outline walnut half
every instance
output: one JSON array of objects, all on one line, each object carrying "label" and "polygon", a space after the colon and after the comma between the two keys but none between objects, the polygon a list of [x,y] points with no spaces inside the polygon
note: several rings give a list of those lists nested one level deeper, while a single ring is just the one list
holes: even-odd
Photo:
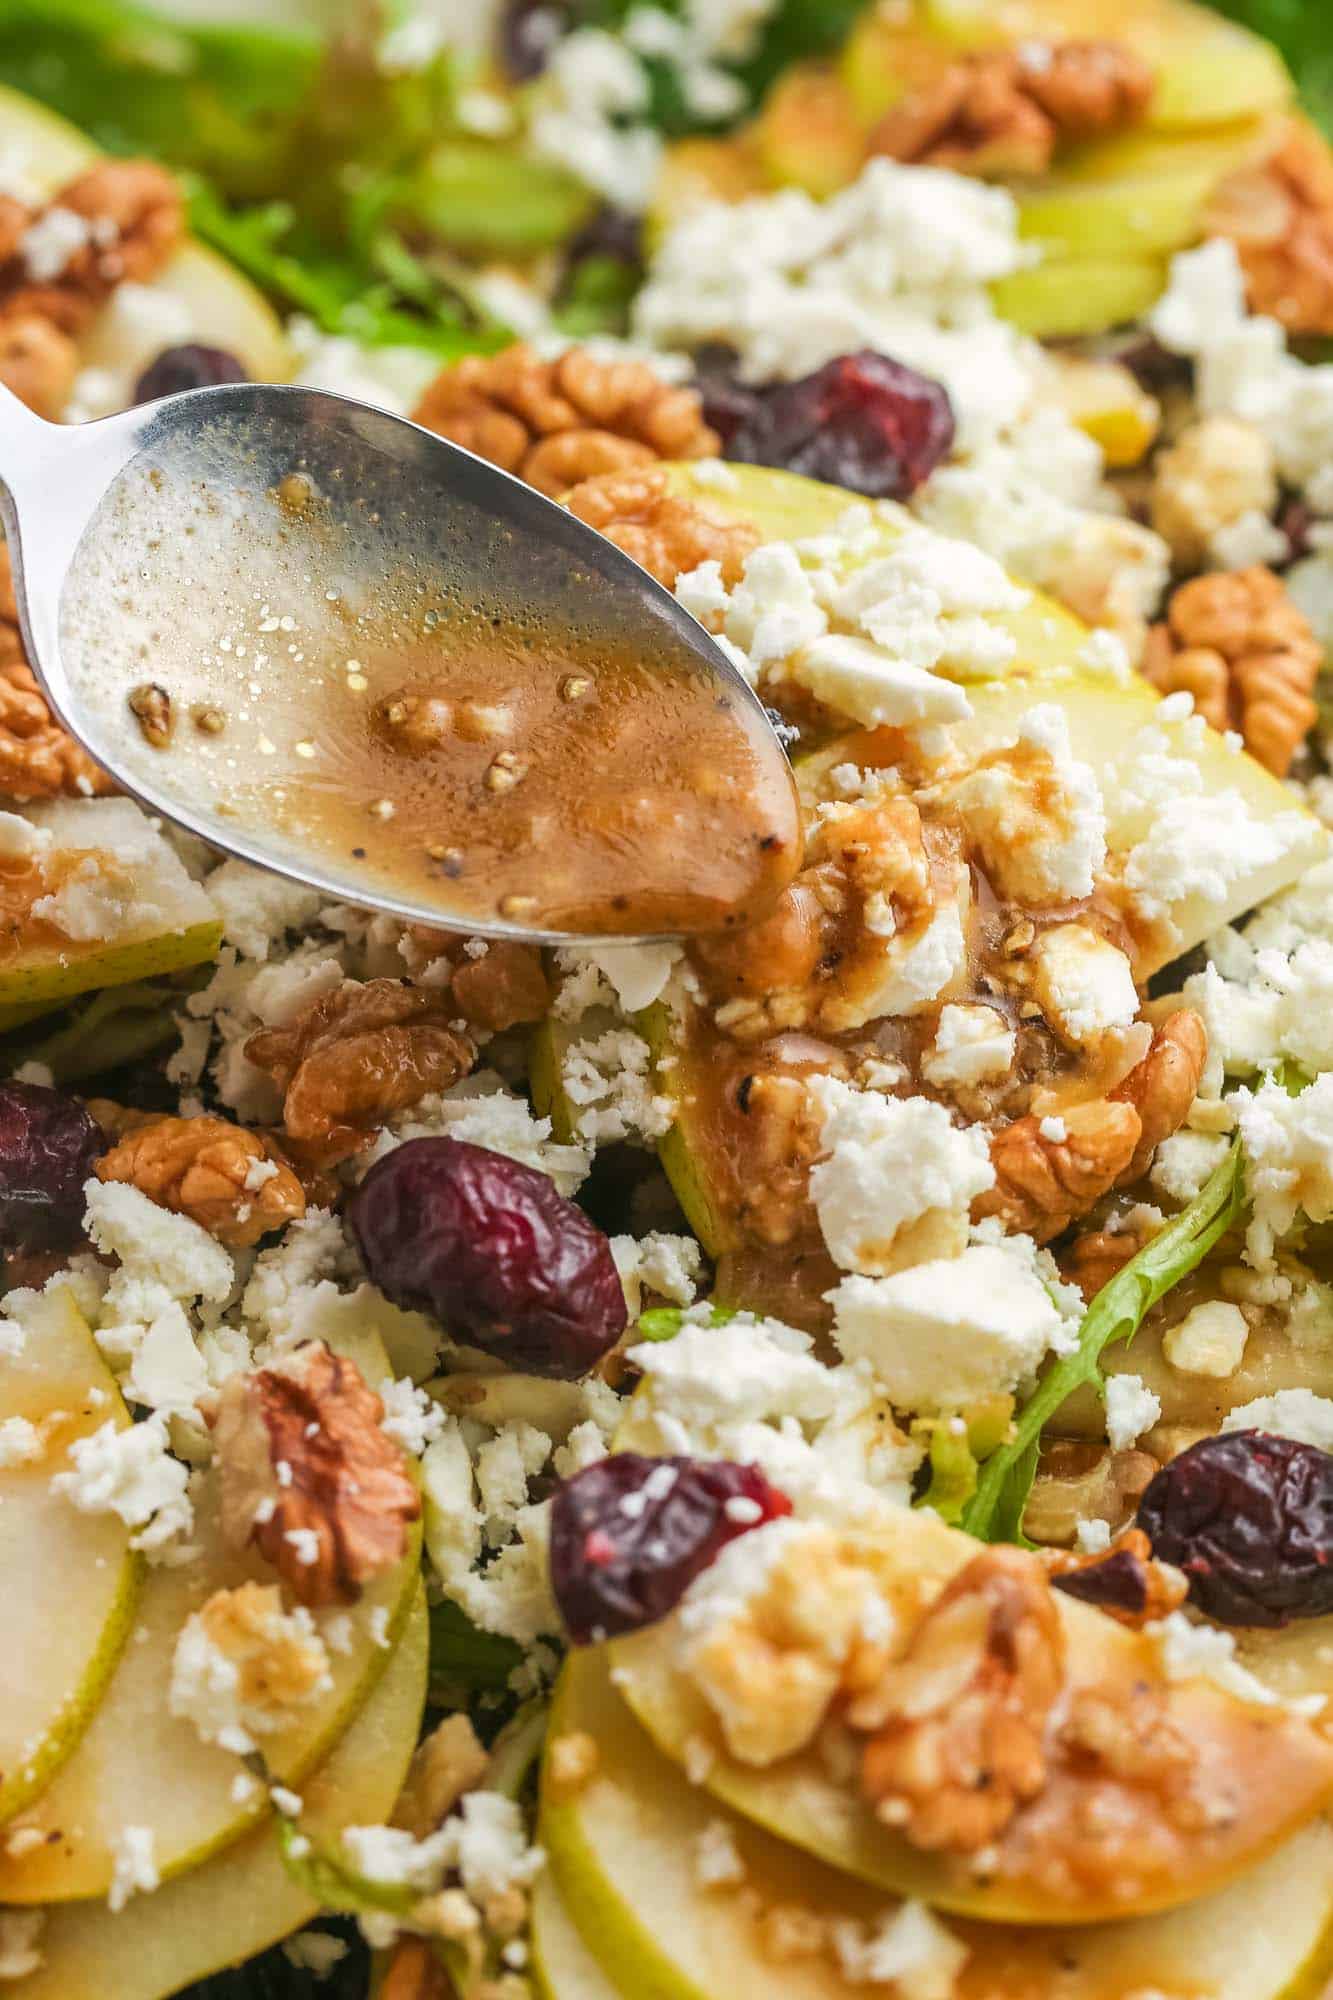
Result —
[{"label": "walnut half", "polygon": [[398,1562],[405,1551],[408,1525],[419,1517],[422,1501],[398,1447],[380,1428],[384,1405],[350,1361],[335,1355],[322,1343],[310,1341],[255,1372],[230,1376],[221,1391],[214,1432],[220,1482],[223,1539],[235,1550],[254,1542],[301,1603],[312,1606],[354,1601],[371,1578]]},{"label": "walnut half", "polygon": [[229,1248],[246,1247],[306,1212],[306,1198],[299,1180],[275,1146],[260,1134],[213,1115],[204,1114],[187,1118],[165,1116],[134,1124],[95,1165],[100,1181],[132,1184],[159,1205],[193,1219]]}]

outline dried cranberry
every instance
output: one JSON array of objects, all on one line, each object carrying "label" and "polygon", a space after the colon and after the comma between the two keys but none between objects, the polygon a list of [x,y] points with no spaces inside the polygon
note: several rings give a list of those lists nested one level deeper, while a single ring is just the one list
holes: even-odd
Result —
[{"label": "dried cranberry", "polygon": [[756,420],[763,406],[765,390],[741,382],[736,373],[738,356],[734,350],[719,344],[710,344],[696,352],[694,359],[695,385],[700,395],[704,419],[719,435],[725,452],[731,441],[741,427]]},{"label": "dried cranberry", "polygon": [[1193,365],[1188,358],[1162,345],[1154,335],[1135,330],[1120,339],[1112,338],[1099,352],[1128,369],[1142,388],[1151,393],[1160,394],[1171,390],[1188,388],[1193,380]]},{"label": "dried cranberry", "polygon": [[548,1376],[572,1378],[585,1374],[615,1342],[627,1324],[625,1296],[607,1238],[541,1172],[488,1149],[445,1137],[416,1139],[400,1146],[372,1167],[348,1205],[348,1216],[371,1277],[394,1303],[434,1314],[453,1336],[521,1369]]},{"label": "dried cranberry", "polygon": [[643,261],[643,229],[641,216],[602,203],[568,242],[564,255],[566,271],[589,259],[601,259],[639,269]]},{"label": "dried cranberry", "polygon": [[836,358],[807,378],[766,388],[749,414],[740,417],[724,440],[724,456],[730,460],[771,466],[837,485],[872,498],[904,499],[918,488],[950,450],[954,436],[954,413],[943,385],[871,349]]},{"label": "dried cranberry", "polygon": [[79,1240],[85,1204],[83,1188],[106,1142],[100,1128],[82,1104],[52,1088],[10,1081],[0,1085],[0,1250],[16,1252],[69,1248]]},{"label": "dried cranberry", "polygon": [[1149,1590],[1149,1573],[1141,1557],[1131,1549],[1118,1549],[1108,1553],[1103,1559],[1052,1577],[1053,1586],[1069,1595],[1100,1608],[1134,1617],[1141,1615],[1147,1609]]},{"label": "dried cranberry", "polygon": [[141,404],[184,391],[227,383],[243,382],[249,379],[246,369],[238,359],[225,350],[196,344],[187,344],[164,350],[139,377],[134,390],[134,403]]},{"label": "dried cranberry", "polygon": [[617,1453],[586,1468],[557,1490],[552,1505],[550,1529],[550,1575],[554,1594],[573,1643],[584,1644],[641,1628],[668,1616],[694,1578],[710,1565],[724,1545],[752,1528],[791,1513],[791,1501],[756,1468],[731,1462]]},{"label": "dried cranberry", "polygon": [[1290,1619],[1333,1612],[1333,1455],[1290,1438],[1249,1430],[1204,1439],[1169,1462],[1151,1481],[1139,1505],[1138,1524],[1148,1535],[1156,1557],[1181,1569],[1189,1579],[1191,1597],[1209,1616],[1230,1625],[1281,1626]]},{"label": "dried cranberry", "polygon": [[546,69],[555,46],[572,28],[575,10],[566,0],[508,0],[500,16],[498,31],[499,52],[505,69],[514,82],[530,82]]}]

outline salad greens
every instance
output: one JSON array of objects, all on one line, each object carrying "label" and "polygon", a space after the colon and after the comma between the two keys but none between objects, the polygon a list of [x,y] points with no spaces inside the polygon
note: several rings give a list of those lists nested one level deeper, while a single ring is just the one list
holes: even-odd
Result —
[{"label": "salad greens", "polygon": [[1216,10],[1240,22],[1274,43],[1283,55],[1297,81],[1307,110],[1324,129],[1333,136],[1333,13],[1324,0],[1210,0]]},{"label": "salad greens", "polygon": [[478,1629],[459,1606],[447,1599],[429,1607],[429,1698],[432,1705],[443,1708],[468,1707],[478,1697],[502,1698],[507,1694],[510,1677],[523,1662],[523,1649],[512,1639]]},{"label": "salad greens", "polygon": [[1051,1363],[1017,1416],[1012,1437],[984,1464],[974,1493],[961,1513],[961,1526],[983,1540],[1023,1542],[1021,1521],[1036,1471],[1041,1435],[1046,1423],[1076,1390],[1089,1383],[1102,1393],[1101,1355],[1110,1344],[1131,1339],[1151,1306],[1193,1270],[1236,1220],[1244,1199],[1239,1141],[1235,1142],[1197,1197],[1108,1282],[1092,1301],[1083,1320],[1076,1351]]}]

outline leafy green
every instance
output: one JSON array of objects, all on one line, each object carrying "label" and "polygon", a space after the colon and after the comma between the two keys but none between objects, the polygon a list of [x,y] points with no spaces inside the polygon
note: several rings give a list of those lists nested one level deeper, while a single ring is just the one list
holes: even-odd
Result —
[{"label": "leafy green", "polygon": [[506,1693],[510,1676],[523,1660],[523,1648],[509,1638],[479,1630],[458,1605],[447,1599],[430,1607],[429,1687],[431,1705],[450,1709],[466,1706],[480,1694],[496,1695]]},{"label": "leafy green", "polygon": [[1042,1429],[1074,1391],[1089,1383],[1102,1391],[1100,1357],[1110,1344],[1131,1339],[1151,1306],[1196,1267],[1237,1218],[1244,1197],[1238,1140],[1193,1202],[1098,1292],[1084,1316],[1076,1351],[1051,1363],[1016,1419],[1012,1437],[987,1462],[960,1519],[963,1527],[985,1541],[1022,1541],[1021,1519],[1035,1474]]},{"label": "leafy green", "polygon": [[1333,135],[1333,14],[1325,0],[1211,0],[1215,10],[1239,22],[1273,42],[1283,54],[1296,79],[1307,108],[1326,131]]},{"label": "leafy green", "polygon": [[5,1042],[6,1061],[15,1067],[25,1061],[38,1061],[50,1068],[57,1083],[71,1084],[140,1060],[172,1041],[176,1037],[175,1012],[181,1004],[187,987],[143,982],[107,988],[59,1015],[55,1027],[43,1022],[41,1034],[29,1028]]}]

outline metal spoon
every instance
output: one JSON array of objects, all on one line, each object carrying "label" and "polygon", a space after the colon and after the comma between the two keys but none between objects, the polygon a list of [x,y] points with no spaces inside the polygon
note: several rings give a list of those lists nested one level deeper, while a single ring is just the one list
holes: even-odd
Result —
[{"label": "metal spoon", "polygon": [[[389,892],[348,857],[302,851],[281,828],[238,810],[202,731],[164,762],[130,712],[129,695],[160,660],[203,659],[219,701],[241,715],[261,694],[264,672],[302,655],[301,634],[386,576],[448,571],[462,591],[484,587],[530,612],[533,605],[633,638],[645,657],[682,662],[726,693],[754,742],[763,707],[713,639],[636,563],[569,512],[485,461],[404,419],[339,396],[293,386],[235,384],[190,391],[77,428],[48,424],[0,389],[0,502],[27,656],[59,720],[123,788],[151,808],[228,853],[309,884],[334,899],[385,910],[404,920],[527,942],[569,938],[518,919],[451,911],[446,878],[419,894]],[[272,493],[297,470],[311,488],[329,497],[316,562],[302,556],[300,534],[274,544]],[[245,622],[253,632],[258,607],[270,612],[271,657],[229,637]],[[760,755],[790,784],[784,752],[764,722]]]}]

